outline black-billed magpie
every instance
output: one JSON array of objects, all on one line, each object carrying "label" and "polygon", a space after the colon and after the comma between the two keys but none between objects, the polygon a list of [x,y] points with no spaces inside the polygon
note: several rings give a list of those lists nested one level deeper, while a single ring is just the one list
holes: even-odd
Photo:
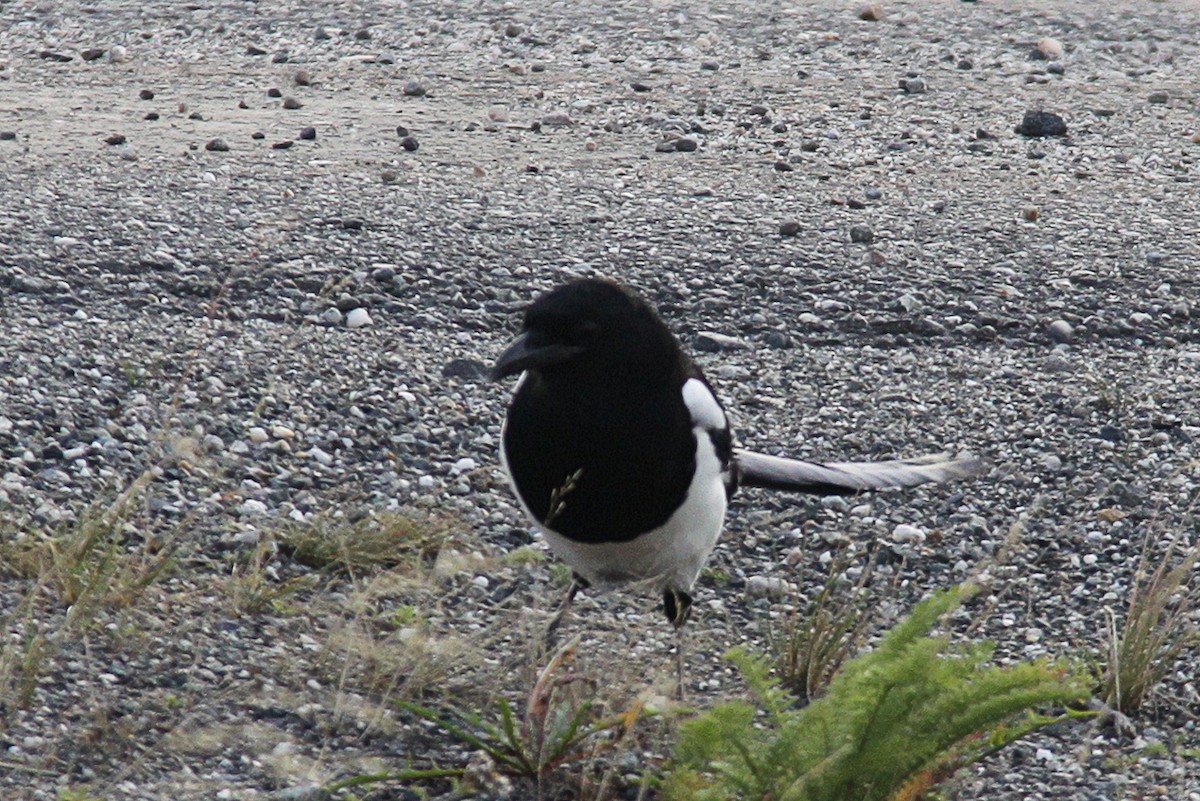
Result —
[{"label": "black-billed magpie", "polygon": [[662,589],[665,615],[677,629],[686,622],[692,602],[691,590],[721,532],[728,500],[740,484],[822,495],[842,494],[971,476],[980,470],[976,458],[938,455],[897,461],[813,463],[756,453],[736,447],[727,416],[707,380],[651,305],[636,294],[606,279],[579,279],[541,295],[526,309],[522,332],[495,362],[492,379],[523,373],[509,406],[501,438],[501,460],[524,510],[546,538],[551,550],[574,570],[576,581],[567,602],[578,588],[653,579]]}]

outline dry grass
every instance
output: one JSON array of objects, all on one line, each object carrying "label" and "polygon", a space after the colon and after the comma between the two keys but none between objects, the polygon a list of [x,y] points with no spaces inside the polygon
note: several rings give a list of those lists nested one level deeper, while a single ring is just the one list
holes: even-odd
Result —
[{"label": "dry grass", "polygon": [[1198,607],[1197,588],[1189,584],[1200,557],[1200,545],[1181,547],[1181,531],[1176,531],[1163,553],[1153,549],[1148,535],[1141,555],[1125,615],[1120,624],[1112,610],[1107,610],[1109,619],[1106,667],[1101,678],[1100,697],[1113,709],[1128,715],[1140,708],[1154,692],[1177,659],[1189,650],[1200,646],[1200,630],[1190,616]]}]

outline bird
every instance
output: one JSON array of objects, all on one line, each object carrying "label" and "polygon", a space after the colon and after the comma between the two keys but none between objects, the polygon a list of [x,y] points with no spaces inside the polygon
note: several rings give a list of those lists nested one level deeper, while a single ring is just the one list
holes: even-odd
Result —
[{"label": "bird", "polygon": [[750,451],[736,443],[728,414],[705,376],[652,305],[634,291],[605,278],[579,278],[543,293],[526,306],[520,333],[493,363],[492,380],[520,376],[507,408],[500,438],[500,460],[521,507],[556,555],[573,570],[573,581],[556,624],[579,590],[649,581],[661,592],[663,615],[678,632],[688,619],[694,602],[693,588],[722,531],[728,503],[739,487],[758,487],[816,495],[850,495],[869,490],[967,478],[980,472],[981,462],[971,455],[935,455],[879,462],[810,462]]}]

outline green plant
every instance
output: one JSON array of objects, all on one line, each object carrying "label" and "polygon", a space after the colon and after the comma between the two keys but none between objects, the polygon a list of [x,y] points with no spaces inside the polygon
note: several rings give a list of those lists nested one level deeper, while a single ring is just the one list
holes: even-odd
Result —
[{"label": "green plant", "polygon": [[744,700],[724,703],[683,726],[674,768],[666,778],[665,799],[770,799],[774,801],[880,801],[884,799],[913,798],[965,765],[1060,717],[1040,716],[1029,711],[1037,706],[1075,702],[1087,697],[1086,683],[1052,662],[1025,663],[1003,668],[986,666],[992,650],[986,645],[951,646],[946,636],[928,636],[935,623],[975,591],[968,584],[937,594],[917,605],[909,617],[891,629],[874,650],[847,662],[828,687],[827,693],[803,708],[795,709],[792,697],[770,676],[768,661],[736,648],[729,656],[742,671],[762,710]]},{"label": "green plant", "polygon": [[[1119,625],[1114,613],[1108,609],[1108,634],[1107,663],[1100,680],[1100,696],[1109,706],[1123,713],[1131,713],[1140,708],[1181,654],[1200,645],[1200,628],[1188,618],[1195,605],[1194,596],[1189,595],[1188,581],[1200,557],[1200,545],[1192,545],[1176,562],[1175,557],[1180,551],[1181,532],[1175,533],[1162,556],[1155,556],[1148,537],[1139,561],[1124,620]],[[1150,570],[1150,562],[1157,558],[1157,564]]]},{"label": "green plant", "polygon": [[862,647],[869,632],[868,600],[866,590],[874,560],[868,557],[867,566],[853,585],[847,587],[839,583],[838,578],[849,564],[848,557],[842,556],[833,561],[825,585],[804,608],[791,612],[767,629],[769,646],[774,656],[776,674],[785,687],[805,702],[819,697],[842,665]]},{"label": "green plant", "polygon": [[486,753],[503,773],[540,779],[560,766],[591,759],[616,747],[647,712],[639,701],[620,714],[603,716],[595,696],[595,685],[569,671],[578,642],[577,638],[559,649],[540,673],[528,697],[524,713],[520,718],[506,698],[496,699],[496,716],[488,721],[481,714],[454,709],[442,712],[399,700],[398,705],[407,712],[430,721],[458,740]]}]

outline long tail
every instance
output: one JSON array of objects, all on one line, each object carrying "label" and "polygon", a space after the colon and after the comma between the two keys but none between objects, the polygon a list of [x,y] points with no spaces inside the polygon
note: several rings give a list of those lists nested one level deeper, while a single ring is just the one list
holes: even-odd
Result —
[{"label": "long tail", "polygon": [[822,495],[848,495],[863,491],[893,487],[907,487],[929,482],[940,482],[979,475],[983,470],[983,462],[973,456],[940,454],[907,459],[875,462],[846,462],[814,463],[740,450],[734,456],[740,468],[740,485]]}]

